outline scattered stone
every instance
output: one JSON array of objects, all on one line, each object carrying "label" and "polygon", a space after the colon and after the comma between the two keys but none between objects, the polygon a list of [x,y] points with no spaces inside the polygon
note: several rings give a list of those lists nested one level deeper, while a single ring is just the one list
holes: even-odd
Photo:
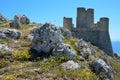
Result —
[{"label": "scattered stone", "polygon": [[57,27],[51,24],[47,23],[45,24],[39,28],[36,29],[34,33],[34,37],[32,41],[32,45],[31,49],[37,52],[38,53],[46,53],[46,55],[50,54],[55,47],[59,44],[63,42],[63,37],[61,33],[61,30]]},{"label": "scattered stone", "polygon": [[[110,66],[104,60],[101,59],[97,59],[93,61],[93,64],[92,65],[93,65],[93,68],[95,72],[97,75],[104,74],[103,76],[100,76],[100,78],[102,78],[102,80],[110,79],[109,80],[114,80],[112,79],[113,78],[112,73],[113,72]],[[105,76],[105,75],[107,75]],[[105,76],[105,77],[104,76]],[[107,76],[107,77],[106,77]]]},{"label": "scattered stone", "polygon": [[79,40],[79,41],[75,43],[75,47],[76,47],[79,53],[82,57],[86,58],[90,57],[88,56],[95,53],[94,47],[93,49],[91,44],[86,42],[82,39]]},{"label": "scattered stone", "polygon": [[80,67],[80,65],[79,64],[74,62],[73,60],[70,60],[66,62],[61,64],[61,66],[65,69],[79,69]]},{"label": "scattered stone", "polygon": [[62,43],[63,44],[58,44],[58,46],[56,46],[53,50],[52,54],[55,56],[59,56],[59,57],[63,56],[73,59],[75,57],[75,53],[71,47],[69,45]]},{"label": "scattered stone", "polygon": [[0,23],[6,22],[7,20],[0,12]]},{"label": "scattered stone", "polygon": [[39,68],[34,68],[36,69],[32,69],[34,70],[32,71],[39,72]]},{"label": "scattered stone", "polygon": [[89,44],[85,41],[82,39],[81,39],[76,43],[75,44],[76,47],[81,46],[79,47],[89,46]]},{"label": "scattered stone", "polygon": [[9,53],[11,52],[11,50],[8,46],[7,44],[0,44],[0,52],[4,52]]},{"label": "scattered stone", "polygon": [[30,21],[27,16],[23,15],[16,15],[14,16],[14,20],[12,20],[12,21],[9,25],[11,26],[9,27],[21,28],[23,24],[29,24],[30,22]]},{"label": "scattered stone", "polygon": [[33,34],[30,34],[28,35],[24,38],[28,41],[32,41],[33,39]]},{"label": "scattered stone", "polygon": [[1,29],[0,30],[0,39],[8,38],[19,39],[21,35],[21,32],[15,29],[11,29],[3,28]]}]

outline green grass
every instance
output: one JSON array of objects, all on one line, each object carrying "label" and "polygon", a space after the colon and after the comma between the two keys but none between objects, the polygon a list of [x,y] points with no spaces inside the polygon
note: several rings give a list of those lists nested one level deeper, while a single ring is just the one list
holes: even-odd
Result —
[{"label": "green grass", "polygon": [[0,79],[3,80],[14,80],[15,78],[15,76],[13,75],[6,75],[2,78]]},{"label": "green grass", "polygon": [[2,24],[0,24],[0,28],[10,28],[9,23],[10,22],[6,22]]},{"label": "green grass", "polygon": [[70,38],[72,39],[67,40],[69,39],[64,39],[64,43],[65,43],[71,46],[72,48],[75,52],[77,55],[77,49],[76,49],[74,44],[79,40],[76,38]]},{"label": "green grass", "polygon": [[114,59],[110,57],[108,57],[108,60],[111,66],[115,72],[114,76],[114,80],[120,80],[120,62],[119,62]]},{"label": "green grass", "polygon": [[8,65],[8,61],[4,59],[1,59],[0,62],[0,68],[6,67]]},{"label": "green grass", "polygon": [[[31,79],[36,80],[34,79],[38,79],[42,78],[39,76],[41,75],[49,79],[49,78],[56,79],[60,77],[62,77],[64,80],[64,76],[65,77],[72,79],[77,79],[88,80],[86,79],[91,80],[98,80],[97,76],[89,70],[83,69],[75,70],[71,70],[67,69],[69,70],[63,69],[60,65],[64,62],[65,62],[69,60],[69,58],[63,57],[52,57],[52,56],[46,59],[47,60],[43,59],[40,59],[34,62],[29,61],[25,61],[21,62],[22,61],[16,61],[16,59],[10,64],[5,67],[3,68],[5,68],[5,72],[1,74],[3,74],[5,75],[1,78],[0,79],[3,80],[21,79]],[[37,69],[35,72],[34,69]],[[0,70],[1,72],[2,70],[2,69]]]},{"label": "green grass", "polygon": [[[38,80],[42,77],[40,76],[50,79],[57,79],[61,78],[63,79],[67,77],[67,79],[71,79],[86,80],[99,80],[95,74],[92,71],[88,70],[85,68],[86,64],[89,65],[90,65],[93,60],[98,57],[103,59],[107,59],[112,67],[115,71],[116,73],[114,77],[114,80],[119,80],[120,76],[120,62],[118,62],[114,59],[108,56],[105,56],[102,51],[98,50],[96,51],[95,55],[89,56],[89,57],[86,61],[88,62],[86,63],[85,63],[85,59],[82,57],[77,55],[76,58],[73,60],[76,62],[81,66],[81,69],[75,70],[69,70],[63,69],[60,65],[64,62],[68,61],[70,59],[66,57],[55,57],[51,56],[44,59],[45,58],[35,59],[35,61],[30,61],[31,56],[29,53],[29,51],[31,43],[30,41],[27,41],[23,38],[29,34],[30,30],[34,25],[23,25],[24,27],[20,29],[17,30],[19,30],[23,33],[22,34],[21,38],[14,43],[13,41],[14,40],[9,38],[5,39],[0,39],[0,43],[6,43],[10,44],[11,47],[12,45],[13,52],[12,50],[12,54],[7,54],[4,52],[0,52],[0,75],[3,75],[3,77],[0,77],[0,80],[18,80],[27,79]],[[77,48],[73,45],[79,40],[75,38],[72,38],[68,40],[66,39],[63,41],[67,44],[69,44],[76,53],[77,54],[78,52]],[[10,28],[8,24],[8,23],[4,24],[0,24],[0,28]],[[36,69],[38,70],[33,70]],[[78,49],[80,49],[79,47]]]},{"label": "green grass", "polygon": [[[39,73],[44,74],[48,77],[53,77],[51,78],[55,79],[59,77],[65,77],[66,76],[72,79],[77,79],[88,80],[86,79],[91,80],[98,80],[98,79],[95,75],[95,74],[88,70],[84,69],[72,70],[68,69],[68,70],[62,68],[60,65],[61,64],[64,62],[68,61],[68,59],[64,57],[56,58],[58,57],[50,57],[46,62],[42,62],[44,61],[40,62],[40,64]],[[51,74],[48,74],[49,73]]]},{"label": "green grass", "polygon": [[13,54],[13,58],[16,60],[23,61],[29,60],[31,56],[29,53],[29,50],[25,49],[21,49],[23,50],[16,51],[11,54]]}]

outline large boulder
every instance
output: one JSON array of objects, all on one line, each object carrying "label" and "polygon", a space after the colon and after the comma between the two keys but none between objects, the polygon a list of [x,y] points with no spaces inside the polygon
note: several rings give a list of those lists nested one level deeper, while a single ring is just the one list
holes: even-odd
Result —
[{"label": "large boulder", "polygon": [[6,22],[7,20],[0,12],[0,23]]},{"label": "large boulder", "polygon": [[63,37],[61,33],[61,30],[57,27],[51,24],[47,23],[42,26],[36,29],[34,33],[34,37],[32,41],[31,51],[32,50],[36,51],[36,53],[46,53],[46,55],[50,54],[55,47],[59,44],[63,42]]},{"label": "large boulder", "polygon": [[0,39],[8,38],[19,39],[21,35],[21,32],[15,29],[11,29],[3,28],[1,29],[0,30]]},{"label": "large boulder", "polygon": [[22,15],[21,19],[20,20],[21,23],[24,24],[29,24],[30,22],[30,21],[26,15]]},{"label": "large boulder", "polygon": [[10,22],[10,27],[12,27],[21,28],[23,24],[29,24],[30,22],[30,21],[27,16],[23,15],[16,15],[14,16],[14,20],[12,20],[11,24]]},{"label": "large boulder", "polygon": [[68,57],[72,59],[75,57],[75,53],[72,48],[68,45],[63,43],[59,44],[53,49],[52,55],[53,54],[55,56],[61,57],[62,56]]},{"label": "large boulder", "polygon": [[95,53],[95,51],[91,44],[87,42],[82,39],[79,40],[79,41],[75,43],[75,46],[77,50],[82,57],[86,58],[90,57],[88,56],[91,55]]},{"label": "large boulder", "polygon": [[108,80],[106,79],[110,80],[113,80],[113,77],[112,72],[113,72],[111,67],[103,60],[98,58],[99,59],[94,60],[92,64],[93,68],[93,69],[97,75],[102,79],[100,80]]},{"label": "large boulder", "polygon": [[79,69],[80,67],[80,65],[72,60],[70,60],[66,62],[61,64],[61,66],[65,69]]}]

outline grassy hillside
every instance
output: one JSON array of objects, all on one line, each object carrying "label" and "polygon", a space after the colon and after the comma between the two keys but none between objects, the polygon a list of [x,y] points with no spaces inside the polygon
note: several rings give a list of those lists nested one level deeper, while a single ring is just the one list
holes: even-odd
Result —
[{"label": "grassy hillside", "polygon": [[[106,55],[106,57],[101,50],[98,50],[94,56],[90,56],[86,61],[88,62],[86,63],[85,64],[85,59],[82,58],[77,56],[74,61],[81,65],[81,69],[73,70],[68,69],[63,69],[60,65],[64,62],[68,61],[69,59],[66,57],[54,57],[52,56],[43,58],[31,59],[32,55],[30,55],[30,49],[31,41],[27,41],[25,38],[29,33],[31,28],[35,26],[33,25],[23,25],[25,26],[21,29],[17,29],[20,30],[22,33],[22,35],[20,39],[15,41],[16,40],[10,39],[2,39],[1,38],[0,43],[5,43],[9,44],[12,48],[13,49],[12,53],[9,54],[4,52],[0,52],[0,80],[27,80],[25,79],[32,80],[47,80],[45,79],[54,80],[61,80],[59,79],[66,80],[99,80],[95,74],[91,70],[86,68],[84,65],[89,64],[91,64],[91,60],[95,58],[99,57],[103,59],[107,59],[115,72],[115,76],[114,80],[119,80],[120,76],[120,62],[119,62],[112,58]],[[68,44],[76,51],[76,48],[72,45],[78,40],[75,38],[73,38],[69,40],[64,40],[64,42]],[[0,28],[9,28],[8,23],[6,24],[0,24]],[[97,48],[96,46],[95,48]],[[77,52],[76,53],[77,55]]]}]

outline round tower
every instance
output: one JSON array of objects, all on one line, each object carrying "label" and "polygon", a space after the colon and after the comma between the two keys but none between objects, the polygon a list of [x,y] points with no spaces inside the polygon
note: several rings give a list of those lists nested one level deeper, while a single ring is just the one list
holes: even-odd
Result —
[{"label": "round tower", "polygon": [[78,7],[80,8],[77,8],[77,17],[81,17],[82,15],[86,13],[86,9],[82,7]]},{"label": "round tower", "polygon": [[105,17],[101,17],[103,18],[100,18],[100,28],[103,30],[107,30],[108,32],[109,28],[109,18]]},{"label": "round tower", "polygon": [[86,15],[86,23],[87,27],[92,27],[94,23],[94,9],[89,8],[88,10],[87,8]]},{"label": "round tower", "polygon": [[82,7],[78,8],[77,7],[77,12],[76,25],[77,28],[85,27],[86,25],[86,9]]}]

